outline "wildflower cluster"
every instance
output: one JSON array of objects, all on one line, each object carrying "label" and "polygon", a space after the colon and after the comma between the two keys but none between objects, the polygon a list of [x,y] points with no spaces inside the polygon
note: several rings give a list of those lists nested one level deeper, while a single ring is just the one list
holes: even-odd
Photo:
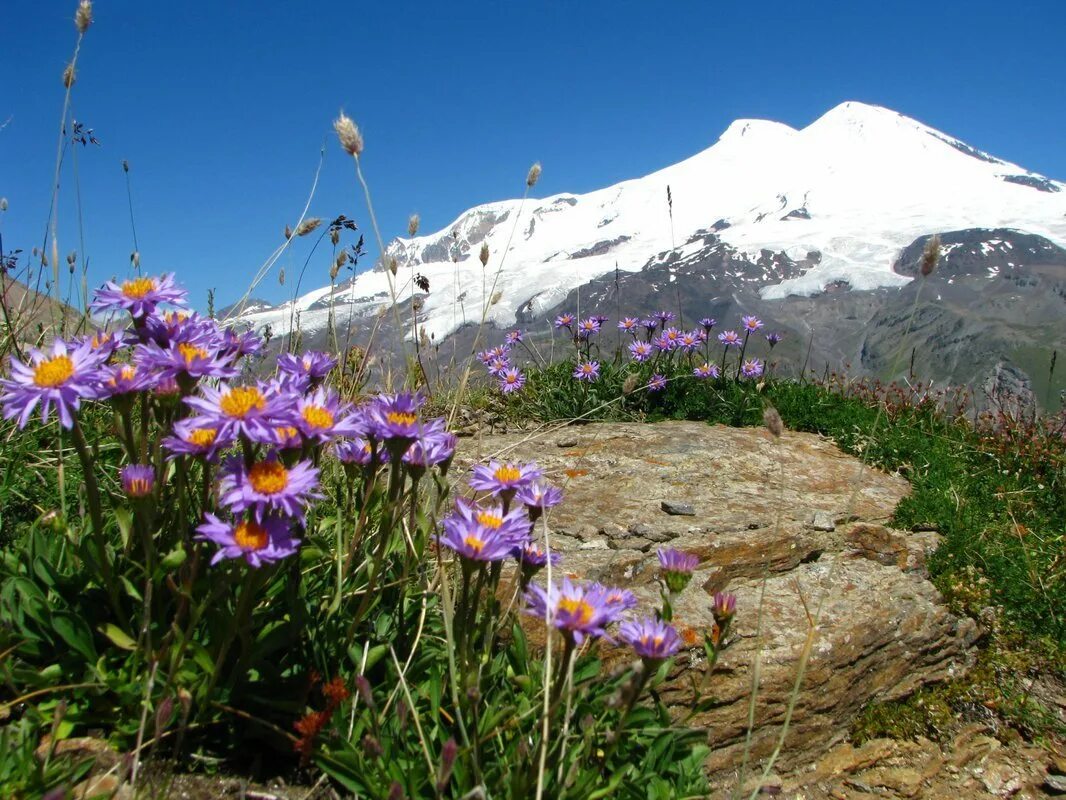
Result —
[{"label": "wildflower cluster", "polygon": [[521,390],[525,384],[526,378],[517,366],[512,363],[512,349],[525,341],[522,331],[516,329],[507,334],[503,343],[493,348],[478,353],[477,358],[485,368],[490,377],[496,380],[500,391],[506,395]]}]

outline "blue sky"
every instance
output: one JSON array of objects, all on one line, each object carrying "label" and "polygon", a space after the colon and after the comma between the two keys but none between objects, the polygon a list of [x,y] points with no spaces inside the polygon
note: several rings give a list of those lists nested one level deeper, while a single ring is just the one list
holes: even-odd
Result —
[{"label": "blue sky", "polygon": [[[325,145],[323,172],[310,214],[328,218],[344,213],[363,226],[373,256],[367,213],[350,164],[332,137],[331,123],[341,106],[361,125],[367,142],[363,161],[385,238],[405,232],[409,213],[421,213],[424,233],[442,228],[471,205],[520,195],[528,166],[537,159],[545,166],[537,195],[586,191],[653,171],[708,147],[735,118],[762,117],[801,127],[849,98],[887,106],[1032,170],[1066,179],[1065,3],[1060,0],[1006,3],[981,0],[806,2],[648,2],[605,1],[420,3],[147,2],[100,0],[83,46],[73,98],[74,117],[95,129],[102,146],[78,149],[85,247],[80,247],[71,159],[65,162],[59,211],[60,251],[78,250],[89,256],[90,284],[127,273],[132,243],[122,161],[128,158],[142,265],[146,271],[177,271],[199,307],[212,286],[221,305],[241,296],[256,268],[280,242],[284,225],[297,219]],[[44,238],[62,100],[61,73],[74,44],[73,0],[6,0],[0,68],[0,193],[11,205],[0,221],[4,247],[30,249]],[[328,283],[328,255],[312,259],[304,289]],[[279,262],[290,277],[302,267],[309,243],[302,241]],[[276,301],[292,294],[271,276],[256,294]]]}]

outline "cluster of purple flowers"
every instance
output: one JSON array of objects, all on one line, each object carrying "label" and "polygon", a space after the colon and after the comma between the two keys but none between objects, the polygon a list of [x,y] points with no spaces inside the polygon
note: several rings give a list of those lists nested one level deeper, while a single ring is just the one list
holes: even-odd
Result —
[{"label": "cluster of purple flowers", "polygon": [[519,391],[525,384],[526,378],[519,368],[511,362],[511,349],[516,345],[522,342],[524,337],[520,330],[513,330],[506,334],[504,343],[495,347],[479,352],[476,357],[484,366],[491,377],[497,380],[498,388],[505,394],[509,394]]}]

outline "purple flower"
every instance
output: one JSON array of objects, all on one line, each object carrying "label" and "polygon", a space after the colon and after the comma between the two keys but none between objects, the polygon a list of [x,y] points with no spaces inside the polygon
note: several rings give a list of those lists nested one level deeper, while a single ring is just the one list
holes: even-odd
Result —
[{"label": "purple flower", "polygon": [[252,508],[257,520],[262,521],[271,510],[302,520],[304,516],[304,509],[309,501],[323,496],[317,492],[319,470],[311,465],[311,461],[300,461],[290,468],[274,458],[257,461],[247,468],[242,459],[232,458],[223,472],[219,482],[219,501],[238,514]]},{"label": "purple flower", "polygon": [[12,357],[10,364],[10,378],[0,380],[3,392],[0,396],[5,420],[17,418],[19,427],[24,428],[35,408],[40,404],[42,423],[47,422],[51,410],[54,405],[62,427],[70,429],[74,423],[73,412],[79,410],[81,399],[95,399],[100,378],[98,369],[107,356],[94,350],[89,342],[84,342],[73,349],[61,339],[55,339],[48,353],[34,348],[29,350],[30,359],[28,365]]},{"label": "purple flower", "polygon": [[720,374],[720,368],[716,365],[705,363],[693,369],[693,374],[698,378],[702,379],[713,378],[718,378]]},{"label": "purple flower", "polygon": [[394,442],[397,449],[406,449],[404,443],[408,444],[419,436],[424,426],[418,415],[418,411],[425,401],[421,394],[408,392],[393,395],[387,394],[378,395],[370,404],[366,412],[370,435],[379,440],[388,440]]},{"label": "purple flower", "polygon": [[651,376],[649,380],[648,387],[648,392],[658,392],[663,390],[666,388],[667,382],[666,378],[661,374],[656,373]]},{"label": "purple flower", "polygon": [[602,325],[607,322],[609,318],[607,316],[599,315],[592,315],[591,319],[595,320],[598,324]]},{"label": "purple flower", "polygon": [[122,468],[119,473],[122,488],[127,497],[134,499],[141,499],[150,496],[155,486],[155,473],[153,467],[147,465],[131,464]]},{"label": "purple flower", "polygon": [[280,450],[292,450],[301,449],[305,443],[304,437],[300,429],[293,425],[283,425],[274,428],[273,437],[273,444]]},{"label": "purple flower", "polygon": [[606,599],[608,590],[598,584],[583,586],[573,584],[565,576],[560,585],[552,584],[545,589],[533,583],[526,590],[527,614],[547,620],[549,624],[565,632],[579,646],[586,637],[606,637],[606,627],[620,618],[623,610],[616,605],[609,604]]},{"label": "purple flower", "polygon": [[322,380],[337,364],[336,358],[324,352],[308,351],[298,358],[294,355],[285,353],[277,357],[277,367],[279,372],[295,377],[304,377],[314,380]]},{"label": "purple flower", "polygon": [[765,337],[771,349],[775,347],[782,339],[782,335],[776,332],[771,332]]},{"label": "purple flower", "polygon": [[160,311],[155,310],[144,319],[144,330],[158,345],[165,346],[170,342],[202,340],[208,338],[221,339],[218,328],[213,320],[201,318],[196,312],[188,312],[177,310]]},{"label": "purple flower", "polygon": [[211,352],[209,343],[202,341],[192,341],[170,342],[166,347],[162,347],[154,342],[138,345],[134,353],[135,362],[146,371],[154,372],[161,378],[175,378],[183,374],[195,379],[206,377],[219,378],[232,378],[238,371],[228,364],[228,357],[220,358],[216,352]]},{"label": "purple flower", "polygon": [[514,492],[526,486],[541,476],[540,470],[533,464],[516,465],[508,463],[503,463],[493,460],[487,465],[475,465],[472,470],[472,474],[469,480],[469,485],[477,491],[485,491],[495,495]]},{"label": "purple flower", "polygon": [[215,427],[203,427],[194,419],[183,419],[174,423],[173,434],[163,439],[163,445],[173,456],[182,455],[200,456],[212,462],[219,451],[228,447],[233,443],[233,436],[220,435],[220,430]]},{"label": "purple flower", "polygon": [[97,398],[103,399],[147,390],[154,387],[159,379],[157,375],[131,364],[121,364],[113,366],[103,366],[98,373],[98,387]]},{"label": "purple flower", "polygon": [[108,282],[95,292],[90,308],[95,312],[127,310],[136,319],[141,319],[154,311],[157,305],[164,303],[180,306],[184,305],[187,293],[175,286],[173,272],[159,277],[139,277],[125,281],[120,285],[113,282]]},{"label": "purple flower", "polygon": [[663,348],[666,349],[672,350],[680,346],[682,334],[676,327],[669,327],[664,330],[660,338],[665,340],[668,344],[668,348]]},{"label": "purple flower", "polygon": [[601,323],[598,317],[591,317],[579,322],[577,329],[577,335],[582,339],[587,339],[600,332],[601,327]]},{"label": "purple flower", "polygon": [[449,462],[454,454],[457,443],[457,436],[447,430],[444,418],[437,418],[427,422],[420,437],[413,442],[403,456],[403,462],[411,466],[424,468]]},{"label": "purple flower", "polygon": [[529,567],[533,573],[546,566],[550,562],[554,568],[560,561],[560,554],[553,552],[549,553],[537,545],[531,542],[526,544],[519,553],[518,557],[523,569],[523,573]]},{"label": "purple flower", "polygon": [[230,328],[228,328],[222,332],[220,353],[235,361],[240,357],[257,353],[262,349],[263,343],[262,338],[253,330],[246,330],[239,333]]},{"label": "purple flower", "polygon": [[652,315],[664,325],[669,322],[675,319],[676,315],[671,312],[663,310],[656,313],[657,314]]},{"label": "purple flower", "polygon": [[291,521],[274,515],[269,515],[256,520],[244,519],[234,524],[224,521],[210,513],[205,513],[205,522],[197,527],[198,535],[196,539],[216,543],[221,547],[211,560],[212,566],[227,558],[244,558],[250,566],[255,567],[275,562],[296,553],[300,542],[291,535]]},{"label": "purple flower", "polygon": [[512,346],[524,340],[522,331],[516,329],[511,331],[506,334],[505,339],[507,345]]},{"label": "purple flower", "polygon": [[332,438],[362,434],[366,432],[365,422],[361,415],[342,402],[336,392],[326,387],[319,387],[308,396],[299,398],[296,407],[297,415],[296,426],[307,439],[323,443]]},{"label": "purple flower", "polygon": [[554,324],[556,328],[566,327],[566,328],[571,329],[575,321],[574,315],[569,313],[565,313],[556,317]]},{"label": "purple flower", "polygon": [[763,327],[763,323],[756,316],[742,316],[742,328],[749,333],[754,332]]},{"label": "purple flower", "polygon": [[519,488],[515,495],[515,499],[527,507],[534,518],[539,517],[544,510],[558,505],[564,499],[562,490],[538,478],[527,483]]},{"label": "purple flower", "polygon": [[659,327],[659,320],[652,318],[642,319],[640,324],[645,328],[649,336]]},{"label": "purple flower", "polygon": [[745,360],[741,368],[741,372],[744,377],[753,378],[760,376],[763,372],[763,364],[757,359],[750,359]]},{"label": "purple flower", "polygon": [[135,338],[125,330],[108,331],[98,330],[91,335],[76,340],[79,345],[84,341],[89,342],[93,350],[98,352],[105,360],[111,357],[115,352]]},{"label": "purple flower", "polygon": [[[349,440],[344,440],[336,442],[333,447],[336,457],[344,464],[366,466],[370,464],[374,454],[370,442],[359,437]],[[377,456],[388,456],[382,451],[378,451]]]},{"label": "purple flower", "polygon": [[712,612],[716,621],[720,627],[724,627],[735,615],[737,599],[732,593],[716,592],[713,598]]},{"label": "purple flower", "polygon": [[618,329],[636,335],[637,332],[640,326],[640,322],[637,318],[631,317],[625,317],[617,325]]},{"label": "purple flower", "polygon": [[664,579],[670,592],[677,593],[683,591],[691,579],[692,574],[700,561],[697,556],[670,548],[665,549],[660,548],[657,552]]},{"label": "purple flower", "polygon": [[598,361],[588,361],[579,363],[575,368],[573,373],[573,377],[579,380],[583,380],[589,382],[595,382],[599,377],[600,365]]},{"label": "purple flower", "polygon": [[511,366],[506,358],[494,358],[487,366],[488,374],[498,378],[503,376]]},{"label": "purple flower", "polygon": [[678,341],[678,346],[683,352],[690,353],[696,350],[702,342],[699,331],[682,332]]},{"label": "purple flower", "polygon": [[641,341],[635,341],[627,347],[634,361],[642,363],[652,356],[653,350],[651,343]]},{"label": "purple flower", "polygon": [[603,594],[603,600],[606,605],[620,614],[637,606],[638,602],[637,598],[631,591],[619,588],[611,587],[604,587],[595,582],[590,588],[596,587],[602,590]]},{"label": "purple flower", "polygon": [[630,645],[638,656],[649,662],[659,662],[671,657],[680,650],[682,642],[675,628],[659,619],[649,617],[638,621],[630,621],[622,623],[619,628],[619,636]]},{"label": "purple flower", "polygon": [[219,435],[227,438],[242,434],[252,441],[270,443],[275,441],[274,428],[295,424],[295,409],[292,395],[281,393],[276,385],[260,383],[254,386],[231,386],[223,382],[217,389],[206,385],[200,387],[201,396],[186,397],[183,401],[198,412],[197,423],[200,427],[213,427],[219,429]]},{"label": "purple flower", "polygon": [[502,392],[508,394],[518,391],[524,386],[526,379],[523,373],[514,367],[510,367],[503,372],[499,377],[499,385]]},{"label": "purple flower", "polygon": [[734,331],[728,330],[718,334],[718,341],[727,347],[732,346],[741,346],[741,337]]},{"label": "purple flower", "polygon": [[699,323],[705,332],[709,333],[717,324],[716,319],[707,317],[705,317],[699,321]]},{"label": "purple flower", "polygon": [[443,521],[444,533],[437,538],[438,542],[454,551],[467,560],[482,562],[500,561],[511,557],[528,542],[529,522],[525,514],[518,508],[505,514],[502,506],[488,507],[466,501],[456,501],[455,512]]}]

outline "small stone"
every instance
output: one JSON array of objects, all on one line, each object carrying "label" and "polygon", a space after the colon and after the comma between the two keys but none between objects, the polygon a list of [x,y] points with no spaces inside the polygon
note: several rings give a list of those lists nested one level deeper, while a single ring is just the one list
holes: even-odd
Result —
[{"label": "small stone", "polygon": [[666,513],[670,515],[695,516],[695,509],[691,504],[682,502],[665,500],[661,502],[661,509]]},{"label": "small stone", "polygon": [[576,436],[564,436],[557,440],[556,444],[560,448],[571,448],[577,446],[578,440]]},{"label": "small stone", "polygon": [[628,531],[631,535],[647,538],[653,534],[652,527],[644,523],[635,523],[629,526]]},{"label": "small stone", "polygon": [[1044,785],[1051,793],[1058,794],[1066,794],[1066,775],[1055,774],[1050,772],[1045,776]]},{"label": "small stone", "polygon": [[813,530],[830,532],[835,531],[836,526],[832,516],[829,512],[820,511],[815,513],[808,518],[807,527]]},{"label": "small stone", "polygon": [[934,523],[917,523],[911,526],[911,531],[916,533],[923,532],[939,532],[939,526]]}]

